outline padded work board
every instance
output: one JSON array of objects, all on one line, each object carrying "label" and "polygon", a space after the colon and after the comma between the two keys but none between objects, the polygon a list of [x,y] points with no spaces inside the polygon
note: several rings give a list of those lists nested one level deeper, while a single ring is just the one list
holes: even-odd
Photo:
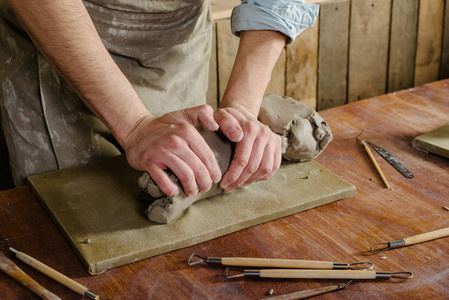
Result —
[{"label": "padded work board", "polygon": [[413,141],[413,148],[423,151],[428,152],[439,155],[444,157],[449,158],[449,124],[446,125],[416,137]]},{"label": "padded work board", "polygon": [[199,243],[252,226],[355,195],[356,191],[354,186],[340,178],[314,161],[303,163],[283,163],[277,174],[267,181],[253,183],[249,186],[196,202],[186,210],[182,216],[168,224],[156,224],[147,219],[145,213],[146,205],[135,200],[137,192],[137,179],[140,174],[128,165],[123,155],[112,158],[93,162],[79,166],[31,176],[28,183],[87,268],[90,274],[97,274],[112,268]]}]

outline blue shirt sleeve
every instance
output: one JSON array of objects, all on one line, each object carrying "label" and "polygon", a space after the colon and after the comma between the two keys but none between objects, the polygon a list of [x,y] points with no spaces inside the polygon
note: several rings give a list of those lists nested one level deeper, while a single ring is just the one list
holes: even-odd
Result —
[{"label": "blue shirt sleeve", "polygon": [[231,18],[231,28],[234,35],[239,36],[240,31],[253,30],[269,30],[278,31],[288,36],[287,43],[293,42],[298,35],[307,28],[314,25],[319,11],[319,5],[305,3],[304,0],[242,0],[242,3],[233,10]]}]

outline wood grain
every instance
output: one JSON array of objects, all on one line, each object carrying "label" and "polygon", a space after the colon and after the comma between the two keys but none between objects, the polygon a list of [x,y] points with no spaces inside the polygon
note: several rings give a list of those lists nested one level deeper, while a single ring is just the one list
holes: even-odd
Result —
[{"label": "wood grain", "polygon": [[317,105],[317,81],[318,59],[318,35],[319,21],[318,19],[313,27],[308,28],[298,36],[292,44],[287,46],[286,82],[286,95],[295,99],[315,109]]},{"label": "wood grain", "polygon": [[317,108],[321,110],[345,104],[347,99],[348,52],[349,46],[349,32],[350,4],[350,0],[338,0],[334,1],[328,1],[321,3],[320,8],[319,46],[318,63],[318,86],[317,95],[318,99]]},{"label": "wood grain", "polygon": [[386,90],[389,37],[390,26],[391,0],[374,0],[368,1],[364,0],[362,1],[351,1],[351,28],[350,32],[348,96],[348,102],[352,102],[379,95],[384,94]]},{"label": "wood grain", "polygon": [[390,43],[389,54],[388,79],[388,92],[392,92],[412,87],[414,83],[414,78],[415,58],[417,43],[417,29],[419,0],[393,0],[392,6],[391,21]]},{"label": "wood grain", "polygon": [[441,55],[443,25],[444,13],[444,0],[428,0],[424,1],[420,1],[419,15],[417,45],[415,67],[414,85],[420,85],[438,80]]},{"label": "wood grain", "polygon": [[[446,124],[449,113],[449,79],[341,106],[319,112],[332,128],[334,139],[316,161],[356,186],[358,191],[356,196],[297,214],[243,230],[197,245],[117,268],[95,276],[90,276],[36,199],[25,186],[0,193],[0,237],[10,237],[12,246],[49,265],[99,294],[114,299],[258,299],[266,296],[267,290],[274,289],[276,295],[344,283],[337,280],[268,279],[250,278],[227,280],[224,275],[225,267],[206,265],[187,266],[187,261],[192,253],[214,257],[232,256],[249,257],[268,257],[352,262],[359,261],[373,261],[376,270],[411,271],[416,277],[406,281],[391,279],[387,281],[354,281],[345,290],[320,296],[320,299],[440,299],[446,299],[449,294],[448,274],[449,256],[447,237],[378,254],[370,254],[369,248],[372,243],[391,240],[449,227],[449,212],[441,207],[448,206],[449,176],[449,160],[414,150],[411,145],[414,137]],[[405,178],[378,155],[378,162],[388,177],[391,188],[386,190],[363,149],[354,138],[363,128],[366,139],[385,149],[416,176],[412,179]],[[77,294],[24,264],[19,264],[20,268],[41,284],[64,299],[80,299]],[[0,272],[0,289],[4,298],[14,300],[39,298]]]}]

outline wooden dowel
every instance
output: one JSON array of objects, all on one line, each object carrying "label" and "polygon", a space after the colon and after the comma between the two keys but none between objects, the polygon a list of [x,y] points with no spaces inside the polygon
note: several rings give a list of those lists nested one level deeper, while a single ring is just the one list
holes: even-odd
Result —
[{"label": "wooden dowel", "polygon": [[376,279],[376,271],[354,270],[304,270],[282,269],[267,269],[265,270],[260,270],[260,277],[265,278],[287,278],[310,279]]},{"label": "wooden dowel", "polygon": [[419,243],[425,242],[436,239],[449,236],[449,227],[425,233],[420,234],[406,238],[403,239],[404,243],[404,245],[411,245]]},{"label": "wooden dowel", "polygon": [[305,260],[283,259],[257,258],[230,257],[226,258],[222,258],[222,265],[236,266],[259,267],[285,268],[313,269],[333,269],[334,262],[320,261]]},{"label": "wooden dowel", "polygon": [[13,262],[0,251],[0,269],[4,272],[9,276],[17,281],[30,290],[38,296],[43,299],[50,300],[61,300],[60,298],[46,289],[40,285],[29,276],[25,273]]},{"label": "wooden dowel", "polygon": [[363,140],[361,140],[361,142],[363,145],[365,150],[380,176],[386,187],[389,188],[389,184],[385,176],[380,168],[380,167],[374,157],[367,143]]}]

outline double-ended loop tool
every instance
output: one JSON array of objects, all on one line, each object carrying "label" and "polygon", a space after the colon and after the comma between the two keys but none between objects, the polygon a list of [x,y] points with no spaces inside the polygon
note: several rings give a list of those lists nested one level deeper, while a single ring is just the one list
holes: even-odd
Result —
[{"label": "double-ended loop tool", "polygon": [[416,235],[399,240],[395,241],[387,242],[376,243],[370,246],[370,250],[374,253],[378,253],[395,248],[426,242],[432,240],[449,236],[449,227],[429,232]]},{"label": "double-ended loop tool", "polygon": [[[226,272],[226,276],[228,279],[246,276],[257,276],[262,278],[305,279],[382,279],[388,279],[393,278],[408,279],[413,278],[413,274],[410,272],[393,272],[379,271],[357,270],[311,270],[289,269],[273,269],[251,270],[240,270],[232,268],[227,268]],[[231,272],[234,272],[232,276]]]},{"label": "double-ended loop tool", "polygon": [[229,266],[254,267],[282,268],[295,269],[302,269],[345,270],[369,270],[373,269],[373,263],[369,262],[342,263],[336,262],[305,260],[283,259],[261,258],[230,257],[224,257],[220,258],[216,257],[204,257],[193,253],[188,260],[188,265],[194,265],[202,263],[214,263]]},{"label": "double-ended loop tool", "polygon": [[86,297],[90,299],[99,300],[101,299],[106,300],[111,300],[101,296],[94,293],[87,288],[75,281],[53,269],[30,256],[11,247],[8,239],[4,239],[0,241],[0,251],[8,252],[16,257],[26,264],[43,273],[58,282],[72,290],[77,293]]}]

